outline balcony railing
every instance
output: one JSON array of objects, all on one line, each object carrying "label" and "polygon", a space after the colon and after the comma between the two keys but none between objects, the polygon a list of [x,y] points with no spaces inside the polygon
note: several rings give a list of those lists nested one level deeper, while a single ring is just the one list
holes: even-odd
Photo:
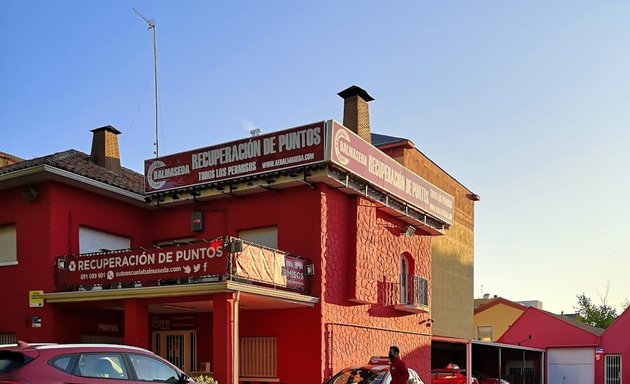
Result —
[{"label": "balcony railing", "polygon": [[228,236],[215,239],[112,251],[88,254],[59,256],[56,260],[57,284],[57,291],[80,290],[94,290],[144,287],[148,286],[201,283],[234,280],[281,289],[307,293],[309,288],[305,277],[308,267],[312,267],[309,260],[281,251],[269,248]]},{"label": "balcony railing", "polygon": [[415,307],[424,307],[428,306],[428,298],[429,294],[428,289],[428,281],[423,277],[416,275],[412,275],[400,274],[400,304]]}]

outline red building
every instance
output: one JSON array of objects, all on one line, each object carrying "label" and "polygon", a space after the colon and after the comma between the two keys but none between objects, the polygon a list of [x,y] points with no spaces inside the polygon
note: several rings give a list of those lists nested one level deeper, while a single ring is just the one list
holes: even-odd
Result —
[{"label": "red building", "polygon": [[604,332],[600,338],[600,347],[596,349],[595,362],[595,373],[596,383],[615,384],[630,383],[630,342],[630,308],[627,308]]},{"label": "red building", "polygon": [[367,102],[373,99],[363,90],[354,86],[340,93],[345,101],[344,126],[331,120],[145,161],[145,176],[121,167],[115,127],[95,128],[91,155],[71,150],[31,160],[20,161],[0,168],[0,279],[4,292],[12,292],[3,304],[0,320],[0,341],[119,342],[151,349],[188,371],[209,371],[221,383],[268,381],[291,383],[320,383],[345,366],[367,362],[370,356],[386,353],[390,344],[398,345],[407,364],[418,371],[424,382],[430,382],[430,325],[431,237],[441,235],[453,222],[454,199],[369,144],[371,139]]},{"label": "red building", "polygon": [[[603,330],[571,319],[532,307],[528,307],[523,313],[497,341],[503,343],[537,348],[545,350],[545,383],[553,384],[558,383],[591,384],[595,382],[595,363]],[[524,369],[536,370],[536,362],[532,361]]]}]

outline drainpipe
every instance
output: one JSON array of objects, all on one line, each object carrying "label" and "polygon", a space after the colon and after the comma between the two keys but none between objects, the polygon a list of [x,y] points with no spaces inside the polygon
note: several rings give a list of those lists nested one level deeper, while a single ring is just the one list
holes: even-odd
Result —
[{"label": "drainpipe", "polygon": [[233,362],[232,360],[233,371],[232,375],[233,379],[233,384],[239,384],[239,311],[240,291],[236,291],[235,298],[233,304],[233,314],[232,329],[233,339],[232,355]]}]

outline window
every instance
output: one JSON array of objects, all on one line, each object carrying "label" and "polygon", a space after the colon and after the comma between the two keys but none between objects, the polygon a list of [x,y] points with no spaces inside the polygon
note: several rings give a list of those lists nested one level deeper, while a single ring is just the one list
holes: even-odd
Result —
[{"label": "window", "polygon": [[113,353],[97,353],[93,354],[84,354],[79,357],[77,372],[78,375],[86,377],[106,378],[115,379],[127,379],[128,375],[122,355]]},{"label": "window", "polygon": [[484,341],[492,341],[493,339],[493,327],[491,326],[478,326],[477,329],[477,340]]},{"label": "window", "polygon": [[277,377],[277,337],[242,337],[240,341],[239,350],[239,364],[240,376],[245,377]]},{"label": "window", "polygon": [[605,355],[605,384],[621,384],[621,369],[622,355]]},{"label": "window", "polygon": [[3,226],[0,226],[0,266],[17,265],[17,248],[16,229],[16,225],[7,225]]},{"label": "window", "polygon": [[400,258],[400,302],[403,304],[410,304],[409,295],[409,262],[406,256],[402,255]]},{"label": "window", "polygon": [[177,239],[165,240],[155,241],[155,245],[159,247],[165,247],[177,245],[182,244],[192,243],[196,241],[195,237],[188,237],[186,238],[181,238]]},{"label": "window", "polygon": [[50,361],[49,362],[52,366],[58,369],[67,373],[71,373],[77,356],[75,355],[68,355],[57,357]]},{"label": "window", "polygon": [[265,227],[247,230],[239,231],[238,236],[240,239],[247,241],[270,248],[274,249],[278,249],[278,230],[276,226],[271,227]]},{"label": "window", "polygon": [[148,356],[131,354],[129,355],[131,363],[139,381],[158,382],[177,382],[179,375],[175,369],[156,359]]},{"label": "window", "polygon": [[17,337],[15,333],[0,333],[0,344],[17,344]]},{"label": "window", "polygon": [[79,227],[79,253],[88,253],[101,252],[104,250],[113,250],[126,249],[130,248],[130,239],[126,237],[120,236],[97,230],[85,227]]}]

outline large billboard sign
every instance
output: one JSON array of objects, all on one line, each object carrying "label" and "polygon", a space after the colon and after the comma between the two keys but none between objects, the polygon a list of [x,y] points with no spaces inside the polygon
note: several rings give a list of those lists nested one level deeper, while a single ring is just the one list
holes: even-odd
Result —
[{"label": "large billboard sign", "polygon": [[61,256],[57,258],[57,265],[62,283],[66,286],[93,285],[95,284],[108,285],[119,283],[125,283],[201,277],[226,274],[228,251],[224,237],[215,240],[177,246],[146,249],[134,249],[86,255],[79,255]]},{"label": "large billboard sign", "polygon": [[334,120],[330,120],[227,143],[148,160],[145,161],[145,191],[149,193],[173,190],[260,174],[313,164],[328,162],[360,177],[382,190],[448,224],[453,224],[454,198],[445,192],[406,168]]},{"label": "large billboard sign", "polygon": [[317,123],[213,146],[175,154],[145,161],[145,192],[149,193],[169,190],[216,182],[321,162],[324,160],[324,122]]},{"label": "large billboard sign", "polygon": [[330,131],[331,149],[330,158],[333,163],[359,176],[367,181],[435,217],[449,224],[453,224],[453,209],[454,201],[453,197],[406,168],[337,122],[333,121]]}]

